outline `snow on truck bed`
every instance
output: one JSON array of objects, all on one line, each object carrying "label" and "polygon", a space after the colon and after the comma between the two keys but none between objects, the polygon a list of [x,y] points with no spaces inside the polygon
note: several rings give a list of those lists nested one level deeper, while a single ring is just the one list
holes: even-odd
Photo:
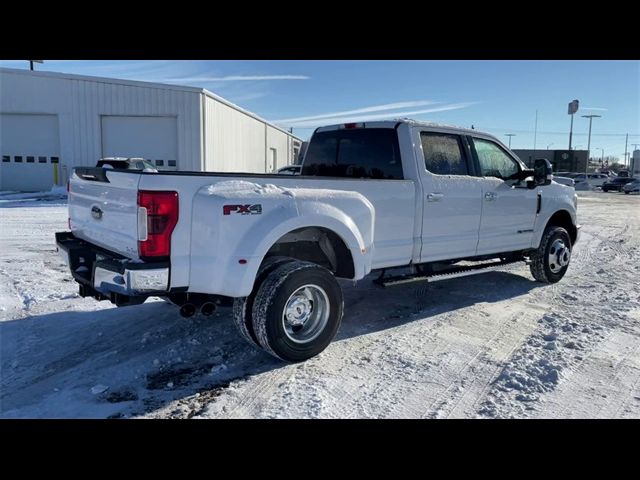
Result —
[{"label": "snow on truck bed", "polygon": [[533,282],[524,264],[502,271],[440,282],[380,289],[368,278],[356,285],[344,281],[346,315],[336,340],[319,356],[303,364],[285,365],[245,344],[233,329],[229,309],[220,309],[214,317],[180,318],[175,307],[155,298],[140,306],[117,309],[110,304],[77,297],[77,287],[55,252],[53,232],[66,229],[67,211],[59,195],[0,195],[0,417],[365,417],[640,417],[640,197],[587,191],[580,196],[579,216],[584,228],[567,275],[558,285],[544,286]]}]

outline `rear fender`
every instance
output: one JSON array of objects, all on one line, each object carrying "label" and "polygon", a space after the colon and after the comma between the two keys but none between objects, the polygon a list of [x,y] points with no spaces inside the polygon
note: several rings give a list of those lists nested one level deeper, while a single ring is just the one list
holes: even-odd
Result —
[{"label": "rear fender", "polygon": [[271,247],[284,235],[294,230],[306,227],[321,227],[334,232],[345,242],[353,258],[356,280],[364,277],[371,269],[375,214],[373,206],[365,197],[356,192],[294,188],[288,189],[271,185],[259,185],[248,182],[234,182],[235,188],[231,189],[217,188],[220,184],[200,190],[194,200],[193,212],[190,291],[223,295],[234,297],[246,296],[251,292],[260,264]]}]

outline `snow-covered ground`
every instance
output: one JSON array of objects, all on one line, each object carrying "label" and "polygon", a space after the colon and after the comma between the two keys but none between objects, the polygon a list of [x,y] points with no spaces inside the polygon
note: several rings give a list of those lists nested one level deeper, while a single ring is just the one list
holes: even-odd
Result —
[{"label": "snow-covered ground", "polygon": [[214,317],[180,318],[175,307],[157,299],[138,306],[116,309],[111,304],[78,297],[77,288],[55,251],[53,232],[66,229],[66,208],[61,196],[0,194],[0,417],[406,417],[410,418],[473,417],[640,417],[640,197],[598,192],[580,192],[579,216],[584,228],[565,279],[549,287],[534,282],[523,264],[502,271],[435,283],[382,289],[373,285],[369,277],[355,286],[344,281],[346,314],[337,339],[319,356],[303,364],[285,365],[245,344],[235,332],[228,309],[221,309]]}]

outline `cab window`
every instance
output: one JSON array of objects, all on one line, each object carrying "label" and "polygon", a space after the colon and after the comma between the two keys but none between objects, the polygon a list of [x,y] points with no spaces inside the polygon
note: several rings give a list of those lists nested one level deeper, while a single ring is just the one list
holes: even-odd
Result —
[{"label": "cab window", "polygon": [[445,134],[432,132],[421,132],[421,141],[425,164],[426,169],[431,173],[441,175],[469,175],[469,170],[460,139],[458,135]]},{"label": "cab window", "polygon": [[502,179],[508,179],[519,172],[519,164],[511,157],[498,145],[491,141],[479,138],[472,138],[478,159],[482,176],[489,177],[496,177]]}]

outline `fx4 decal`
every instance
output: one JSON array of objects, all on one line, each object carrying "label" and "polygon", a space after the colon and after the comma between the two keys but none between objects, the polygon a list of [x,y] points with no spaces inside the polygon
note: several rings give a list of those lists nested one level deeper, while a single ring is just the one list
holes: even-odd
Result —
[{"label": "fx4 decal", "polygon": [[233,213],[237,214],[246,215],[257,215],[262,214],[262,204],[256,204],[252,205],[246,204],[248,205],[223,205],[223,215],[229,215]]}]

